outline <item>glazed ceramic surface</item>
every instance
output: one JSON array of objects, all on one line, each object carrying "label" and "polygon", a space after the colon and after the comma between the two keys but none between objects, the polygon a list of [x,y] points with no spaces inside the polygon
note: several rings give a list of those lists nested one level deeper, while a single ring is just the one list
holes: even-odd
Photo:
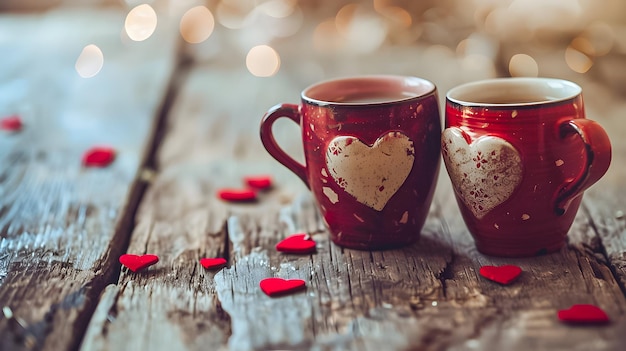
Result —
[{"label": "glazed ceramic surface", "polygon": [[[284,104],[276,106],[267,113],[261,125],[261,138],[269,153],[301,178],[312,191],[334,242],[342,246],[360,249],[382,249],[407,245],[418,239],[431,203],[439,167],[441,126],[436,89],[432,83],[419,78],[392,76],[368,76],[322,82],[303,91],[301,105]],[[290,118],[301,126],[306,165],[299,164],[278,147],[271,133],[272,122],[281,117]]]},{"label": "glazed ceramic surface", "polygon": [[442,135],[442,153],[446,167],[454,188],[457,201],[466,224],[473,236],[480,252],[496,256],[531,256],[555,251],[562,247],[580,204],[584,190],[601,178],[609,167],[611,155],[610,143],[605,132],[597,123],[585,118],[581,89],[573,83],[555,79],[531,78],[506,78],[471,83],[455,88],[448,93],[445,112],[446,128]]}]

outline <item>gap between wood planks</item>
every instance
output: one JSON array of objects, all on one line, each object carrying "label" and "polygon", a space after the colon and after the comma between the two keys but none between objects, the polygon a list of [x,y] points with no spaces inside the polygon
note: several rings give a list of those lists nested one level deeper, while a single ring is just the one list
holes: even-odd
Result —
[{"label": "gap between wood planks", "polygon": [[597,254],[602,256],[602,263],[607,266],[620,289],[626,298],[626,283],[623,278],[618,272],[615,262],[612,261],[606,248],[603,241],[602,236],[597,224],[594,220],[593,215],[589,207],[588,201],[583,201],[580,210],[584,212],[589,219],[590,226],[595,234],[595,240],[589,244],[584,246],[592,251],[592,253]]},{"label": "gap between wood planks", "polygon": [[[92,306],[85,307],[85,321],[77,334],[81,336],[70,349],[79,350],[84,338],[90,321],[99,303],[100,295],[104,292],[106,287],[112,284],[117,286],[121,272],[121,265],[118,260],[119,256],[127,252],[134,226],[136,214],[150,182],[140,176],[146,171],[150,172],[155,169],[155,160],[158,148],[163,139],[167,117],[179,92],[179,88],[185,80],[192,62],[186,56],[178,54],[172,74],[167,85],[167,89],[158,110],[156,118],[149,136],[150,144],[146,150],[138,170],[138,176],[131,186],[128,204],[123,216],[115,231],[114,240],[119,240],[120,245],[113,247],[107,259],[112,260],[115,268],[112,274],[102,279],[102,283],[92,287]],[[179,41],[176,48],[177,52],[182,52],[183,42]]]}]

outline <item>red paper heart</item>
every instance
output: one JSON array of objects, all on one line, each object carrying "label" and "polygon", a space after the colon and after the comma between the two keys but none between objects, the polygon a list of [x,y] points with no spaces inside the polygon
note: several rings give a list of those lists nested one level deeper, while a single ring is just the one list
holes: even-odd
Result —
[{"label": "red paper heart", "polygon": [[607,314],[600,308],[594,305],[588,304],[576,304],[567,309],[558,311],[558,319],[563,322],[573,324],[601,324],[608,323],[610,320]]},{"label": "red paper heart", "polygon": [[255,189],[264,190],[268,189],[272,187],[272,178],[269,176],[263,175],[259,175],[261,176],[250,176],[244,177],[244,181],[248,187],[254,188]]},{"label": "red paper heart", "polygon": [[119,261],[121,264],[125,266],[132,271],[135,272],[139,271],[152,265],[156,264],[159,260],[158,256],[150,254],[140,255],[129,254],[125,254],[120,256]]},{"label": "red paper heart", "polygon": [[21,130],[23,125],[21,120],[19,116],[15,115],[13,115],[0,119],[0,129],[7,131],[14,132]]},{"label": "red paper heart", "polygon": [[235,202],[251,202],[256,200],[256,192],[250,189],[243,189],[225,188],[219,190],[217,195],[221,199],[226,201]]},{"label": "red paper heart", "polygon": [[316,246],[316,242],[310,238],[310,236],[306,234],[296,234],[290,236],[278,243],[275,247],[277,251],[289,253],[309,253],[315,251]]},{"label": "red paper heart", "polygon": [[225,265],[228,262],[223,258],[203,258],[201,259],[200,260],[200,264],[206,269],[213,269],[218,268]]},{"label": "red paper heart", "polygon": [[305,280],[295,279],[287,280],[280,278],[267,278],[260,281],[260,287],[263,292],[267,295],[272,297],[277,296],[284,295],[293,292],[301,290],[305,288]]},{"label": "red paper heart", "polygon": [[520,275],[522,271],[520,267],[513,265],[504,265],[499,267],[495,266],[482,266],[479,271],[480,275],[486,278],[499,283],[506,285],[511,283]]},{"label": "red paper heart", "polygon": [[115,150],[113,148],[104,146],[98,146],[90,149],[85,152],[83,156],[82,162],[84,166],[89,167],[106,167],[114,161],[116,154]]}]

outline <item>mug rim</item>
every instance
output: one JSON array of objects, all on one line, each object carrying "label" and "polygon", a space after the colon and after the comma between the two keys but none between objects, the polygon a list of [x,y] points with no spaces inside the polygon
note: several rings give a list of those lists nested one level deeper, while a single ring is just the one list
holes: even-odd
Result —
[{"label": "mug rim", "polygon": [[[358,107],[367,106],[365,107],[391,105],[416,100],[420,100],[436,93],[437,89],[436,85],[432,82],[426,79],[414,76],[406,75],[380,74],[373,74],[371,75],[359,75],[339,77],[319,81],[310,85],[301,91],[300,97],[303,101],[310,104],[321,106],[335,106]],[[407,96],[406,98],[396,99],[374,102],[350,102],[332,101],[332,99],[322,99],[311,96],[312,91],[334,83],[337,84],[345,83],[353,81],[356,85],[360,82],[362,84],[367,81],[377,81],[384,82],[394,81],[398,83],[402,82],[406,83],[411,81],[416,84],[408,84],[404,86],[415,88],[420,87],[424,88],[424,91],[416,92],[414,96]]]},{"label": "mug rim", "polygon": [[[462,106],[473,107],[489,107],[493,108],[522,107],[528,107],[546,105],[568,101],[577,97],[582,93],[582,88],[577,84],[568,80],[556,78],[538,77],[504,77],[500,78],[486,79],[465,83],[457,86],[449,90],[446,95],[446,102]],[[558,94],[540,100],[524,102],[498,103],[481,101],[477,100],[463,97],[469,95],[481,86],[494,88],[504,89],[513,87],[542,88],[554,93],[559,89],[566,88]]]}]

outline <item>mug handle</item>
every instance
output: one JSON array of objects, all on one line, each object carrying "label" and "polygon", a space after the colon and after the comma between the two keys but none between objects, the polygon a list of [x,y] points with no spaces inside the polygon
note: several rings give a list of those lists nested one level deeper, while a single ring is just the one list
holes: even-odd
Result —
[{"label": "mug handle", "polygon": [[579,174],[573,181],[563,184],[558,191],[556,195],[554,210],[557,215],[563,215],[566,211],[573,199],[596,182],[605,174],[609,167],[611,160],[611,147],[608,135],[604,129],[597,123],[588,119],[580,118],[566,121],[560,124],[559,129],[559,133],[562,140],[571,135],[578,135],[584,143],[585,151],[585,165]]},{"label": "mug handle", "polygon": [[275,139],[272,131],[272,127],[275,121],[282,117],[288,118],[300,126],[301,122],[301,116],[298,105],[292,104],[278,104],[269,109],[262,119],[260,129],[260,138],[265,148],[272,157],[296,174],[305,184],[310,190],[310,186],[306,176],[306,167],[298,162],[286,153],[278,144]]}]

